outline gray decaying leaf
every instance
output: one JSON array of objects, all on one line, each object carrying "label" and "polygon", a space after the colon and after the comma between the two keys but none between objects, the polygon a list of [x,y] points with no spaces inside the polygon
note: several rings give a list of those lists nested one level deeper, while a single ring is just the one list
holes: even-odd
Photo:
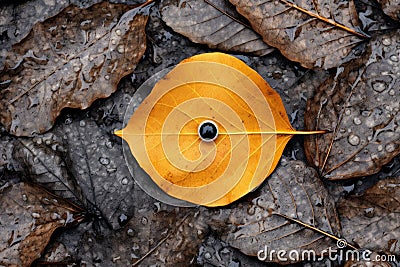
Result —
[{"label": "gray decaying leaf", "polygon": [[244,1],[236,0],[230,0],[237,8],[238,12],[249,20],[254,30],[260,34],[268,45],[278,48],[284,56],[293,61],[300,62],[301,65],[308,68],[321,67],[326,69],[338,66],[342,64],[344,59],[349,55],[353,48],[365,38],[364,34],[360,33],[357,13],[353,1],[342,0],[334,2],[325,0],[311,1],[261,0],[263,1],[249,0]]},{"label": "gray decaying leaf", "polygon": [[120,222],[125,221],[134,215],[134,208],[138,197],[133,194],[134,182],[129,172],[120,146],[116,145],[111,133],[105,131],[89,118],[67,118],[63,124],[59,123],[48,133],[35,137],[31,140],[21,140],[16,143],[13,153],[15,161],[22,167],[17,171],[23,171],[29,180],[42,185],[55,194],[86,207],[89,211],[94,212],[100,211],[104,219],[111,224],[114,229],[120,228]]},{"label": "gray decaying leaf", "polygon": [[379,181],[376,185],[368,189],[365,193],[360,196],[354,196],[341,200],[338,204],[338,210],[341,220],[342,230],[345,237],[358,245],[362,248],[384,253],[391,254],[400,255],[400,233],[399,229],[400,225],[400,177],[396,178],[392,178]]},{"label": "gray decaying leaf", "polygon": [[[64,157],[69,159],[70,163],[68,173],[74,177],[86,200],[97,207],[105,218],[111,224],[114,229],[120,228],[120,220],[124,221],[133,216],[134,209],[137,198],[132,192],[135,186],[124,159],[121,147],[115,144],[114,136],[110,133],[104,131],[89,118],[81,118],[83,119],[68,120],[65,124],[55,127],[53,133],[61,140],[64,151]],[[50,166],[51,169],[55,168]]]},{"label": "gray decaying leaf", "polygon": [[[0,21],[0,33],[7,36],[3,37],[8,40],[11,45],[22,40],[31,30],[35,23],[40,22],[59,13],[64,8],[71,4],[77,5],[81,8],[86,8],[91,5],[101,1],[101,0],[82,1],[80,0],[33,0],[25,1],[0,1],[1,6],[0,13],[2,19]],[[111,0],[112,3],[126,3],[126,0]],[[140,2],[139,0],[137,1],[127,1],[130,2]],[[5,41],[4,39],[0,41]]]},{"label": "gray decaying leaf", "polygon": [[[205,44],[214,49],[219,49],[224,51],[246,53],[250,53],[261,56],[272,52],[274,49],[265,44],[257,33],[232,18],[236,18],[240,16],[232,5],[228,0],[210,0],[211,5],[205,1],[192,0],[186,1],[168,0],[161,2],[160,9],[162,13],[162,19],[175,31],[187,37],[192,41],[196,43]],[[224,11],[231,16],[228,16],[220,11]]]},{"label": "gray decaying leaf", "polygon": [[24,173],[24,179],[37,184],[41,185],[51,192],[63,198],[83,206],[87,205],[83,196],[81,190],[71,172],[71,161],[66,154],[62,145],[56,138],[55,134],[47,134],[40,137],[36,137],[31,140],[29,139],[16,141],[13,151],[13,158],[18,162],[16,170]]},{"label": "gray decaying leaf", "polygon": [[139,8],[130,10],[128,5],[112,4],[103,2],[84,9],[73,6],[68,7],[56,16],[35,25],[29,34],[8,53],[3,69],[0,73],[1,78],[0,83],[3,87],[0,99],[0,120],[11,134],[22,136],[29,136],[49,130],[61,110],[66,107],[80,108],[85,109],[96,99],[106,97],[116,90],[119,80],[133,70],[145,51],[146,41],[144,29],[148,17]]},{"label": "gray decaying leaf", "polygon": [[1,234],[0,239],[0,265],[11,266],[30,266],[35,259],[39,258],[54,231],[58,228],[72,225],[80,222],[82,218],[79,214],[82,210],[78,207],[71,204],[49,193],[40,187],[24,183],[20,183],[3,189],[0,193],[0,230]]},{"label": "gray decaying leaf", "polygon": [[396,31],[376,38],[371,41],[370,53],[362,57],[363,66],[359,67],[353,64],[344,68],[340,68],[338,74],[328,79],[318,90],[317,94],[308,102],[305,119],[306,129],[323,129],[333,131],[323,135],[307,137],[305,147],[305,151],[309,162],[317,167],[322,175],[328,179],[345,179],[373,174],[377,172],[400,152],[400,89],[400,45],[399,41],[400,31]]},{"label": "gray decaying leaf", "polygon": [[381,5],[383,9],[384,13],[388,15],[394,19],[400,21],[400,0],[377,0]]},{"label": "gray decaying leaf", "polygon": [[[335,242],[323,235],[273,214],[275,212],[297,219],[307,224],[337,236],[340,235],[340,227],[334,204],[323,184],[319,179],[315,170],[306,166],[302,161],[291,161],[286,163],[282,162],[280,167],[268,178],[260,190],[260,195],[248,204],[240,204],[232,210],[228,220],[230,227],[221,227],[227,242],[230,246],[237,248],[247,255],[256,256],[259,251],[268,247],[268,251],[275,250],[294,250],[301,256],[303,251],[313,249],[317,255],[329,247],[335,248]],[[265,261],[287,263],[303,260],[301,258],[296,260],[279,261],[275,252],[267,255]]]}]

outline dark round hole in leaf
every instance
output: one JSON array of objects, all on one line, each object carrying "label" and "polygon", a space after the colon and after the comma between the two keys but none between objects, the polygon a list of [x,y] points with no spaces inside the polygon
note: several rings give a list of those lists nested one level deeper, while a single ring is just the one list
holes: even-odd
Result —
[{"label": "dark round hole in leaf", "polygon": [[199,137],[204,141],[209,142],[213,141],[217,138],[218,134],[218,128],[216,124],[212,121],[210,121],[206,120],[208,121],[203,121],[199,126],[198,131]]}]

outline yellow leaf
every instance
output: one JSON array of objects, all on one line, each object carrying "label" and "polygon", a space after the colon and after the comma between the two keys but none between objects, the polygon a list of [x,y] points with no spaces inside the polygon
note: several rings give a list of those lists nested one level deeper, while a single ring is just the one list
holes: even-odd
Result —
[{"label": "yellow leaf", "polygon": [[289,123],[285,109],[279,96],[260,75],[237,58],[221,53],[208,53],[192,57],[181,62],[154,86],[152,91],[133,114],[125,128],[115,133],[127,141],[132,153],[140,165],[161,189],[171,196],[193,203],[208,206],[217,206],[226,205],[238,199],[258,187],[275,168],[286,144],[294,134],[322,133],[325,131],[305,132],[296,132]]}]

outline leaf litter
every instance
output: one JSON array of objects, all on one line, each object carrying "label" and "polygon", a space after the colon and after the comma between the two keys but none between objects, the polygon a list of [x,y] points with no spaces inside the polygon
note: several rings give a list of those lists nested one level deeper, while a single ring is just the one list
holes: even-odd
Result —
[{"label": "leaf litter", "polygon": [[368,189],[361,195],[353,195],[339,201],[338,205],[338,211],[341,221],[343,235],[360,247],[390,255],[400,255],[400,233],[398,229],[400,220],[400,207],[399,203],[400,189],[400,177],[395,178],[390,178],[382,180],[372,187]]},{"label": "leaf litter", "polygon": [[391,33],[379,36],[372,40],[370,50],[358,62],[339,68],[337,74],[328,79],[318,90],[316,95],[308,102],[305,118],[306,129],[325,129],[332,132],[318,137],[307,137],[305,145],[305,151],[309,162],[318,168],[323,177],[334,180],[351,178],[369,175],[377,172],[400,152],[399,102],[400,96],[399,92],[400,80],[399,72],[400,64],[400,46],[398,42],[400,31],[395,31]]},{"label": "leaf litter", "polygon": [[121,147],[116,145],[114,140],[91,120],[87,118],[69,118],[63,123],[58,123],[55,128],[44,136],[37,137],[32,140],[21,140],[19,144],[16,144],[13,152],[15,161],[21,166],[26,178],[49,189],[56,194],[85,207],[88,212],[102,219],[114,229],[119,229],[122,217],[124,221],[133,216],[133,212],[136,196],[131,194],[134,187],[134,183],[125,164]]},{"label": "leaf litter", "polygon": [[[115,235],[120,232],[111,231],[113,232],[108,232],[108,236],[106,233],[106,237],[110,237],[114,236],[114,242],[109,242],[109,247],[113,247],[115,244],[119,244],[118,248],[115,249],[113,255],[114,257],[109,257],[107,247],[103,246],[104,243],[100,245],[96,246],[94,254],[92,250],[82,249],[83,257],[89,262],[95,264],[99,264],[99,259],[105,258],[110,259],[107,263],[109,263],[109,266],[127,266],[119,261],[120,251],[126,251],[126,257],[132,261],[132,257],[141,257],[155,247],[152,245],[157,245],[159,241],[163,239],[158,237],[163,236],[166,234],[161,235],[156,233],[157,237],[155,242],[154,239],[145,237],[143,240],[145,242],[149,242],[148,250],[143,250],[138,256],[132,255],[128,247],[121,245],[121,241]],[[231,208],[235,208],[235,203],[234,205],[225,209],[217,209],[220,214],[219,220],[218,218],[216,225],[211,226],[215,229],[227,228],[225,223],[226,219],[223,215],[229,214]],[[157,256],[160,263],[165,262],[165,257],[168,253],[169,250],[167,246],[163,253],[157,253],[157,249],[151,254],[149,260],[153,261],[155,259],[150,259],[152,257]],[[93,235],[93,232],[89,230],[84,236],[89,237],[88,239],[82,239],[80,244],[91,244],[92,240],[101,240],[100,236],[90,236],[89,234]],[[136,188],[134,188],[134,194],[138,196],[144,197],[140,200],[133,201],[135,203],[148,203],[151,199],[145,197],[146,195],[142,192]],[[137,218],[137,221],[133,222],[136,219],[133,216],[129,223],[131,222],[138,225],[139,230],[142,224],[141,223],[147,221],[141,217]],[[196,254],[192,254],[186,258],[180,258],[186,263],[193,259]],[[142,209],[138,208],[138,212],[134,214],[139,214],[145,212],[147,208],[150,212],[151,209],[148,209],[147,206],[145,208],[142,204]],[[156,213],[159,209],[159,204],[155,203],[155,207],[151,213]],[[218,251],[216,256],[219,260],[224,259],[218,256],[222,256],[225,251],[225,249],[222,253]],[[128,230],[124,233],[132,235],[133,228],[125,228]],[[166,217],[160,216],[161,217],[154,222],[162,223],[165,218]],[[2,166],[10,165],[9,157],[4,162],[3,160],[4,165]],[[193,244],[200,244],[201,240],[194,241],[197,239],[192,239]],[[4,155],[9,155],[9,146],[5,151]],[[57,155],[65,155],[64,152],[58,151],[60,153],[54,153]],[[233,266],[237,265],[237,261],[232,261]],[[226,233],[229,231],[226,229],[225,231],[221,231],[220,233]],[[204,217],[208,218],[207,222],[212,219],[206,216]],[[73,231],[66,234],[69,234],[73,236]],[[196,253],[196,250],[190,250],[194,253]],[[136,252],[138,247],[135,245],[136,250],[133,251]],[[190,225],[190,221],[187,221],[188,225]],[[241,257],[246,257],[243,253]],[[161,244],[167,244],[165,241]],[[49,152],[51,150],[43,150]],[[88,226],[84,226],[86,230]],[[100,253],[96,252],[98,251],[103,251]],[[93,121],[93,118],[88,119]],[[90,257],[89,254],[93,256],[94,257]],[[222,261],[225,265],[227,263]],[[194,51],[198,51],[195,48]],[[101,127],[105,127],[102,124]],[[98,128],[97,131],[101,131]],[[5,140],[6,140],[3,136],[3,140]],[[63,147],[66,147],[65,143]],[[247,201],[244,198],[243,201]],[[152,229],[150,226],[148,229]],[[130,242],[129,238],[127,242]],[[140,241],[143,239],[139,239],[139,243]],[[61,147],[60,145],[60,150],[62,150]],[[66,244],[71,245],[67,242]],[[171,62],[168,57],[169,62]],[[164,63],[160,65],[161,67]],[[242,203],[237,203],[239,205]],[[78,255],[77,259],[80,257]],[[50,147],[52,146],[48,144]],[[255,194],[257,195],[257,191]],[[93,237],[93,239],[89,238]],[[180,238],[182,237],[178,237],[178,239]],[[105,262],[107,261],[103,261],[103,263]],[[258,62],[258,60],[255,61]],[[145,263],[145,261],[142,262]],[[129,262],[131,261],[126,261]],[[174,261],[169,261],[172,262]]]},{"label": "leaf litter", "polygon": [[69,5],[69,1],[63,0],[57,1],[57,6],[54,2],[42,0],[34,0],[32,1],[27,1],[21,5],[5,4],[1,3],[2,5],[0,11],[1,16],[0,25],[0,34],[0,69],[2,69],[4,61],[8,51],[12,46],[14,44],[22,40],[30,31],[35,23],[42,21],[45,19],[55,15],[61,11],[61,10]]},{"label": "leaf litter", "polygon": [[75,225],[83,220],[82,209],[50,193],[39,186],[27,183],[19,183],[3,188],[0,192],[0,229],[2,234],[0,238],[0,265],[11,266],[30,266],[35,259],[39,258],[45,247],[49,241],[53,233],[57,228]]},{"label": "leaf litter", "polygon": [[[277,169],[265,182],[258,192],[259,196],[255,197],[248,203],[242,203],[232,209],[227,221],[229,226],[222,230],[228,244],[233,247],[248,255],[255,256],[267,246],[269,251],[274,250],[296,250],[300,256],[305,249],[314,250],[317,255],[329,247],[335,248],[337,242],[324,235],[286,219],[279,214],[295,219],[338,237],[342,236],[335,205],[314,169],[307,167],[302,161],[281,161],[281,165]],[[264,260],[270,262],[280,262],[276,254],[270,253]],[[286,264],[297,261],[289,259]]]},{"label": "leaf litter", "polygon": [[87,206],[87,204],[78,185],[76,180],[71,173],[71,164],[66,154],[62,151],[63,147],[55,140],[55,136],[47,134],[46,136],[32,140],[17,140],[13,150],[13,159],[19,164],[13,164],[16,166],[15,171],[22,173],[25,180],[37,184],[42,185],[50,191],[63,198],[82,206]]},{"label": "leaf litter", "polygon": [[[90,262],[91,251],[96,251],[97,261],[114,266],[125,266],[129,264],[148,266],[160,264],[167,266],[187,265],[188,262],[192,262],[204,239],[211,233],[221,236],[226,244],[248,255],[256,255],[259,249],[265,249],[264,245],[276,250],[287,248],[287,244],[292,244],[290,248],[300,252],[307,249],[315,249],[317,253],[336,244],[334,240],[310,229],[291,222],[276,214],[281,213],[339,237],[341,232],[335,206],[312,168],[306,167],[301,161],[289,161],[283,163],[271,177],[269,182],[264,185],[252,195],[228,208],[220,208],[208,209],[204,207],[188,208],[179,208],[156,202],[149,196],[142,193],[140,204],[135,207],[135,215],[118,231],[103,230],[103,234],[110,238],[104,238],[95,235],[93,231],[85,231],[80,242],[89,245],[77,247],[77,255],[83,255],[81,259]],[[275,257],[265,261],[281,262]],[[133,192],[140,195],[142,190],[135,188]],[[128,242],[132,246],[125,246]]]},{"label": "leaf litter", "polygon": [[49,130],[63,108],[68,107],[86,109],[95,99],[107,97],[116,90],[119,80],[132,71],[146,49],[146,41],[144,29],[147,21],[147,9],[132,9],[128,5],[106,3],[102,2],[85,9],[81,9],[75,6],[69,6],[56,16],[36,24],[28,35],[20,42],[14,45],[12,50],[8,54],[1,72],[1,83],[3,87],[0,102],[0,121],[10,133],[19,136],[29,136]]},{"label": "leaf litter", "polygon": [[195,0],[185,1],[171,0],[161,2],[160,7],[163,19],[169,27],[187,37],[193,42],[207,45],[213,49],[218,49],[224,51],[244,53],[250,53],[256,55],[263,56],[275,50],[262,41],[261,37],[242,21],[234,6],[227,0],[221,0],[199,1]]},{"label": "leaf litter", "polygon": [[307,68],[313,68],[320,67],[325,69],[340,66],[351,53],[353,48],[369,37],[360,30],[356,9],[352,1],[342,1],[332,2],[324,0],[314,1],[303,1],[269,0],[257,1],[249,0],[245,1],[231,0],[230,2],[234,4],[240,14],[247,18],[255,31],[259,33],[267,44],[280,50],[281,53],[290,60],[298,62],[303,66]]}]

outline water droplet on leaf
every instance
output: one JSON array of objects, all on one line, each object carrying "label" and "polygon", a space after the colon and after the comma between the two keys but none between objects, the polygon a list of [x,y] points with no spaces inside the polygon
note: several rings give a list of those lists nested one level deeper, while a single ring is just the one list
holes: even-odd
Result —
[{"label": "water droplet on leaf", "polygon": [[359,136],[352,134],[348,137],[348,141],[351,145],[355,146],[359,145],[360,141],[360,140]]},{"label": "water droplet on leaf", "polygon": [[356,117],[353,119],[354,124],[356,125],[360,125],[361,123],[361,122],[360,118]]},{"label": "water droplet on leaf", "polygon": [[110,162],[111,161],[107,158],[105,157],[101,157],[100,156],[99,161],[102,165],[108,165]]},{"label": "water droplet on leaf", "polygon": [[382,40],[382,44],[385,46],[390,46],[392,42],[391,43],[391,39],[387,38],[385,38]]},{"label": "water droplet on leaf", "polygon": [[117,51],[120,53],[124,53],[125,49],[123,45],[119,45],[117,48]]},{"label": "water droplet on leaf", "polygon": [[385,150],[390,153],[394,152],[396,149],[396,145],[394,143],[390,143],[385,146]]},{"label": "water droplet on leaf", "polygon": [[373,89],[377,92],[379,92],[379,93],[384,91],[385,89],[386,91],[387,86],[385,82],[381,81],[374,81],[372,84]]},{"label": "water droplet on leaf", "polygon": [[365,214],[365,217],[366,215],[369,219],[370,218],[374,217],[374,208],[370,207],[372,208],[367,208],[364,210]]},{"label": "water droplet on leaf", "polygon": [[135,233],[133,229],[129,228],[127,231],[127,235],[132,237],[132,235],[133,237]]}]

